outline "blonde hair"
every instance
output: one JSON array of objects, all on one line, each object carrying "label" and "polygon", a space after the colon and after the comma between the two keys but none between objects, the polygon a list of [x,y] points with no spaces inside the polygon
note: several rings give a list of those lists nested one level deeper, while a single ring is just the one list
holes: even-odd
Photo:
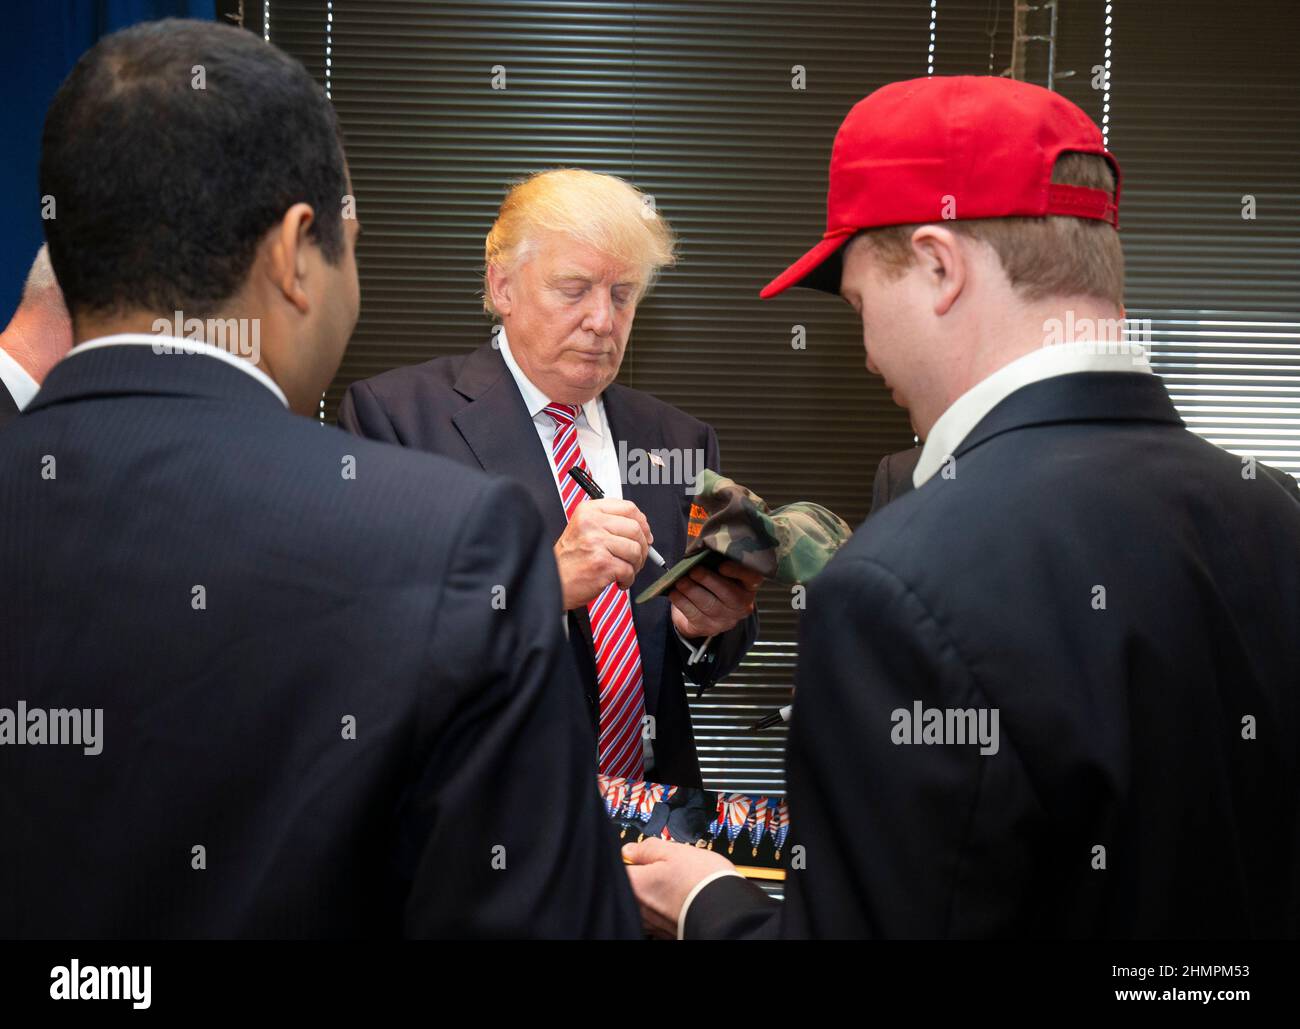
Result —
[{"label": "blonde hair", "polygon": [[[656,209],[653,199],[619,177],[573,168],[560,168],[534,174],[510,187],[485,242],[485,266],[511,272],[534,254],[540,232],[558,231],[600,252],[641,270],[642,278],[637,300],[647,295],[660,269],[675,263],[675,239],[668,223]],[[488,313],[496,315],[485,273],[484,306]]]},{"label": "blonde hair", "polygon": [[[953,231],[985,243],[996,252],[1012,286],[1027,300],[1034,301],[1055,296],[1091,296],[1123,306],[1124,260],[1118,233],[1109,223],[1075,217],[1049,216],[996,218],[945,222]],[[1083,186],[1115,192],[1115,176],[1104,156],[1067,152],[1059,157],[1053,169],[1052,182]],[[918,224],[871,229],[861,233],[890,276],[899,277],[915,260],[910,239]]]}]

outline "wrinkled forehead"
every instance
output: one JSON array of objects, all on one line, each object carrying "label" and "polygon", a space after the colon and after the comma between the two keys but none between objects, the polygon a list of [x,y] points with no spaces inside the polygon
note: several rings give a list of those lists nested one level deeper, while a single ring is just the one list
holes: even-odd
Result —
[{"label": "wrinkled forehead", "polygon": [[522,258],[532,264],[546,281],[578,280],[596,282],[640,284],[645,278],[645,271],[628,260],[601,250],[568,234],[552,231],[545,231],[525,242]]}]

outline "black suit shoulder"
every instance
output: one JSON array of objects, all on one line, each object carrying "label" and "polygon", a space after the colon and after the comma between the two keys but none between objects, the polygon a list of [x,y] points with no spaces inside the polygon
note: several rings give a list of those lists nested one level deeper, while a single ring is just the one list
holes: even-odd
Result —
[{"label": "black suit shoulder", "polygon": [[[856,533],[844,551],[877,560],[911,582],[917,567],[935,567],[981,554],[990,562],[1041,563],[1043,556],[1076,553],[1083,547],[1122,549],[1125,540],[1149,530],[1158,539],[1181,510],[1217,518],[1225,531],[1235,519],[1271,515],[1285,522],[1297,517],[1281,499],[1297,494],[1294,478],[1263,464],[1255,477],[1242,475],[1242,460],[1179,426],[1139,424],[1100,427],[1081,422],[1051,426],[1032,426],[1005,433],[954,459],[947,478],[941,470],[920,487],[894,499],[871,518],[871,532]],[[991,535],[1017,543],[991,554],[986,545]],[[1116,530],[1113,534],[1098,531],[1097,518],[1108,517]]]},{"label": "black suit shoulder", "polygon": [[[372,441],[303,418],[287,418],[273,414],[274,423],[242,434],[226,433],[221,444],[230,450],[230,460],[207,464],[210,490],[219,491],[227,507],[261,512],[263,520],[246,526],[249,536],[242,545],[255,549],[269,544],[305,563],[304,569],[323,569],[327,555],[332,568],[321,576],[321,588],[342,593],[373,583],[400,581],[433,584],[444,574],[459,531],[495,484],[491,476],[440,456]],[[422,616],[415,606],[393,612],[405,622]],[[180,503],[202,502],[202,497],[184,495]],[[519,492],[511,490],[512,498],[500,502],[511,505]]]},{"label": "black suit shoulder", "polygon": [[[351,395],[360,392],[368,393],[387,411],[402,410],[415,401],[428,398],[431,393],[452,391],[475,351],[442,356],[418,364],[395,368],[353,383],[348,390]],[[641,422],[652,420],[676,431],[702,437],[713,431],[707,423],[649,393],[615,382],[608,387],[603,395],[607,402],[626,410],[632,419]]]},{"label": "black suit shoulder", "polygon": [[462,512],[474,505],[481,493],[497,481],[490,475],[436,454],[407,448],[396,448],[346,432],[334,426],[320,424],[296,418],[290,431],[264,441],[262,445],[273,452],[278,449],[285,458],[301,449],[316,452],[342,483],[357,483],[361,487],[351,493],[341,490],[318,508],[319,515],[326,520],[336,518],[341,504],[345,510],[354,507],[362,510],[376,534],[408,530],[419,525],[428,513],[426,508],[411,504],[370,504],[374,495],[391,496],[393,490],[420,498],[436,507]]},{"label": "black suit shoulder", "polygon": [[389,401],[405,398],[433,387],[438,388],[452,388],[473,351],[464,353],[440,356],[421,363],[393,368],[368,378],[353,383],[350,389],[363,386],[381,400]]}]

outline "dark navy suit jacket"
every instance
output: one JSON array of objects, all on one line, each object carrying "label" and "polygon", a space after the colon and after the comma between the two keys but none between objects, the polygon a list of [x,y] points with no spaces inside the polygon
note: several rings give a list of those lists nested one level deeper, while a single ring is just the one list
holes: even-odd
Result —
[{"label": "dark navy suit jacket", "polygon": [[[913,489],[913,473],[922,453],[922,446],[915,446],[905,450],[885,455],[880,461],[873,480],[871,508],[869,513],[873,514],[888,503]],[[1295,477],[1280,469],[1261,463],[1256,463],[1256,473],[1270,477],[1300,503],[1300,486]]]},{"label": "dark navy suit jacket", "polygon": [[[473,352],[397,369],[351,385],[339,410],[339,425],[364,436],[444,455],[469,466],[512,478],[526,487],[543,519],[545,538],[552,543],[562,534],[567,522],[548,459],[518,388],[499,350],[488,343]],[[647,713],[654,716],[654,779],[670,784],[698,786],[702,783],[684,684],[685,650],[672,627],[669,601],[662,597],[632,607],[641,656]],[[613,439],[648,452],[654,448],[702,451],[707,467],[720,471],[718,439],[710,426],[643,392],[614,383],[601,394]],[[684,553],[691,498],[680,485],[630,481],[622,486],[623,496],[643,511],[655,536],[655,547],[671,565]],[[712,642],[706,660],[691,669],[691,680],[707,687],[735,668],[758,632],[755,615]],[[594,726],[598,721],[598,693],[593,641],[585,608],[570,614],[570,642]],[[633,584],[632,597],[659,577],[661,570],[648,561]]]},{"label": "dark navy suit jacket", "polygon": [[209,356],[152,353],[148,346],[120,346],[74,354],[56,367],[26,412],[0,434],[0,708],[103,709],[102,754],[67,745],[0,746],[0,937],[637,936],[638,918],[591,775],[592,734],[557,616],[560,588],[540,520],[524,490],[440,458],[376,444],[288,413],[272,393],[244,372]]},{"label": "dark navy suit jacket", "polygon": [[878,465],[872,484],[872,499],[870,513],[874,513],[892,500],[913,489],[912,474],[919,460],[922,449],[919,445],[909,449],[885,455]]},{"label": "dark navy suit jacket", "polygon": [[[788,758],[792,849],[804,846],[804,867],[792,871],[782,909],[739,878],[720,879],[701,892],[687,913],[687,936],[900,937],[1294,937],[1300,914],[1300,510],[1291,487],[1264,473],[1243,477],[1243,461],[1185,430],[1157,376],[1084,372],[1028,384],[995,407],[956,449],[954,478],[936,476],[873,513],[808,590]],[[896,713],[924,710],[999,712],[999,749],[985,757],[974,744],[895,742]]]},{"label": "dark navy suit jacket", "polygon": [[19,413],[16,402],[4,383],[0,381],[0,428],[16,418]]}]

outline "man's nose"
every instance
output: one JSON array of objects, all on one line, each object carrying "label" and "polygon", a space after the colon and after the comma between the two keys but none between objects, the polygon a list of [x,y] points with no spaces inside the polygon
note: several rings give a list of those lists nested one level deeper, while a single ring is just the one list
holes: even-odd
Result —
[{"label": "man's nose", "polygon": [[613,329],[612,299],[607,292],[593,289],[590,302],[584,322],[584,327],[595,334],[601,336],[609,335]]}]

